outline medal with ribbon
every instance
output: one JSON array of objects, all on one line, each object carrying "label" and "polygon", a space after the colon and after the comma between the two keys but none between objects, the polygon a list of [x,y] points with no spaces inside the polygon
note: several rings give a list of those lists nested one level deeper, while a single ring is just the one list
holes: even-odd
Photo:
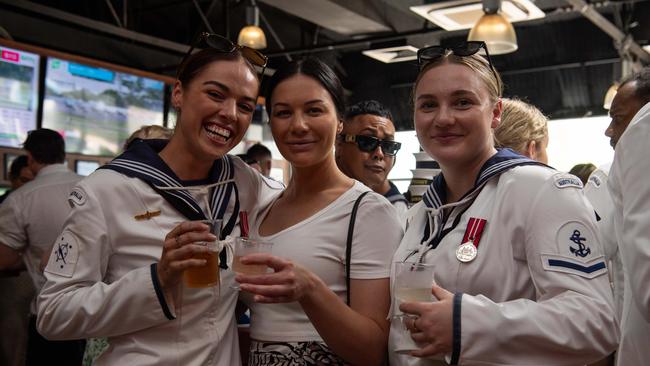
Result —
[{"label": "medal with ribbon", "polygon": [[464,263],[470,262],[474,260],[478,253],[478,248],[483,230],[484,230],[487,220],[473,217],[471,217],[468,222],[463,239],[460,246],[456,249],[456,256],[458,260]]}]

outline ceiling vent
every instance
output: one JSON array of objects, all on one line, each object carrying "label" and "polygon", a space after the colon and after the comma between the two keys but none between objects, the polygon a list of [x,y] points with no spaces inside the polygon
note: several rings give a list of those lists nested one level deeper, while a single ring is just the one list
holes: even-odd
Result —
[{"label": "ceiling vent", "polygon": [[418,49],[414,47],[409,45],[387,48],[362,51],[364,55],[385,63],[392,63],[408,61],[415,60],[417,59],[417,53]]},{"label": "ceiling vent", "polygon": [[[461,0],[455,1],[416,6],[410,7],[410,10],[423,17],[429,21],[448,31],[470,29],[481,17],[484,13],[481,2],[473,0]],[[512,23],[542,18],[546,15],[544,12],[528,0],[503,0],[501,6],[500,14]]]}]

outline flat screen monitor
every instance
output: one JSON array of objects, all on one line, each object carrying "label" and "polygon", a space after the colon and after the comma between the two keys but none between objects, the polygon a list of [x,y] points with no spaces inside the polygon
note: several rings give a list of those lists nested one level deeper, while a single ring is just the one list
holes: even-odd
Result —
[{"label": "flat screen monitor", "polygon": [[55,58],[48,58],[45,80],[46,86],[43,109],[43,126],[60,132],[64,136],[67,152],[94,155],[114,156],[119,152],[124,142],[131,133],[143,125],[163,125],[163,115],[164,82],[153,79],[86,65]]},{"label": "flat screen monitor", "polygon": [[40,57],[39,55],[15,49],[0,46],[0,146],[15,147],[20,147],[27,136],[27,132],[36,128],[38,93],[39,67]]},{"label": "flat screen monitor", "polygon": [[76,160],[75,163],[75,172],[80,175],[85,176],[87,176],[94,172],[100,166],[99,162],[91,160]]},{"label": "flat screen monitor", "polygon": [[9,181],[9,172],[11,165],[13,162],[18,156],[19,155],[9,153],[5,153],[3,162],[4,166],[4,180]]}]

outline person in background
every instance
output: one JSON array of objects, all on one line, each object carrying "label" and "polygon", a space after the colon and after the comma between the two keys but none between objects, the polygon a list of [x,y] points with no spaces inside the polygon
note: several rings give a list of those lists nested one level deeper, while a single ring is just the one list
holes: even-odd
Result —
[{"label": "person in background", "polygon": [[595,164],[589,163],[585,163],[581,164],[577,164],[570,169],[569,173],[579,178],[583,184],[586,184],[589,178],[592,173],[596,168]]},{"label": "person in background", "polygon": [[163,139],[168,140],[172,137],[174,130],[169,128],[164,127],[159,125],[146,125],[142,126],[131,134],[124,143],[123,150],[127,150],[128,148],[135,139]]},{"label": "person in background", "polygon": [[11,192],[17,189],[34,178],[34,175],[30,169],[28,165],[28,157],[25,155],[20,155],[13,160],[8,172],[8,177],[10,182],[11,188],[3,194],[0,198],[0,205],[8,197]]},{"label": "person in background", "polygon": [[[60,233],[64,221],[71,209],[67,199],[72,187],[83,178],[69,170],[65,164],[65,143],[60,133],[47,129],[40,129],[30,132],[23,145],[28,157],[28,165],[35,178],[11,194],[0,207],[0,270],[7,270],[23,262],[32,280],[37,293],[43,287],[45,280],[40,265],[43,253],[49,249]],[[57,359],[57,363],[69,365],[81,365],[85,341],[75,341],[55,342],[45,339],[37,329],[36,302],[34,297],[31,306],[26,365],[43,365]]]},{"label": "person in background", "polygon": [[[341,132],[343,114],[345,110],[342,84],[332,69],[317,59],[307,58],[278,69],[269,82],[266,106],[270,116],[270,126],[275,142],[284,158],[291,163],[293,174],[285,191],[259,214],[258,225],[251,226],[251,237],[273,242],[273,255],[261,254],[245,256],[242,264],[263,264],[273,269],[273,273],[261,275],[238,275],[236,279],[241,285],[242,297],[251,309],[251,349],[249,365],[380,365],[384,361],[388,331],[389,283],[390,258],[403,234],[393,206],[382,196],[344,174],[337,168],[333,149],[337,134]],[[361,199],[354,223],[354,233],[349,244],[351,252],[350,261],[346,267],[347,235],[353,209],[357,199]]]},{"label": "person in background", "polygon": [[[169,140],[173,134],[173,130],[159,125],[145,125],[136,130],[128,137],[123,146],[123,151],[127,150],[132,143],[137,139],[147,140],[148,139],[160,139]],[[86,342],[86,348],[84,353],[83,362],[83,366],[90,366],[94,365],[95,361],[109,346],[107,338],[88,338]],[[43,259],[42,267],[44,268],[49,260],[49,251],[48,256]]]},{"label": "person in background", "polygon": [[407,230],[394,258],[395,262],[430,263],[435,266],[432,292],[437,302],[404,302],[393,305],[410,317],[403,323],[392,321],[389,348],[393,351],[411,340],[419,346],[406,359],[398,360],[395,365],[439,365],[444,358],[450,364],[512,365],[581,365],[601,359],[616,349],[618,334],[612,297],[598,240],[595,215],[582,193],[582,184],[577,178],[505,149],[495,149],[493,131],[501,121],[501,81],[490,61],[478,53],[488,49],[484,42],[467,42],[454,47],[432,46],[418,50],[420,70],[413,89],[415,131],[423,150],[439,163],[441,170],[425,193],[422,201],[409,209]]},{"label": "person in background", "polygon": [[[109,337],[110,348],[99,356],[97,363],[105,365],[197,365],[230,366],[240,364],[235,315],[237,292],[233,289],[234,275],[229,268],[225,249],[220,253],[217,283],[213,287],[191,288],[182,281],[183,273],[190,268],[205,268],[207,260],[197,256],[206,256],[210,249],[205,243],[239,234],[237,224],[240,211],[253,215],[257,205],[263,205],[281,191],[275,182],[264,178],[239,159],[227,155],[243,138],[252,120],[259,89],[259,81],[254,65],[264,67],[267,58],[257,51],[237,45],[218,35],[203,33],[200,38],[209,46],[193,54],[190,50],[179,68],[171,96],[171,103],[179,113],[173,136],[168,140],[137,140],[121,155],[80,182],[69,196],[72,210],[54,246],[53,253],[45,269],[47,281],[39,296],[38,330],[52,339]],[[223,231],[212,233],[205,221],[223,219]]]},{"label": "person in background", "polygon": [[247,157],[256,161],[259,165],[261,169],[260,171],[262,175],[266,177],[270,177],[270,175],[272,164],[272,155],[270,150],[265,146],[260,143],[256,143],[249,148],[246,153]]},{"label": "person in background", "polygon": [[[28,335],[30,303],[34,296],[34,287],[28,273],[24,271],[24,261],[23,265],[13,270],[0,272],[0,293],[4,294],[0,299],[0,334],[4,335],[0,339],[0,364],[10,366],[21,366],[25,364],[26,350]],[[8,177],[12,188],[0,197],[0,204],[13,192],[26,183],[32,180],[34,176],[28,166],[28,159],[26,155],[20,155],[13,160],[9,168]]]},{"label": "person in background", "polygon": [[548,119],[534,106],[517,99],[502,98],[502,109],[501,120],[499,124],[494,130],[495,147],[500,148],[509,148],[522,155],[548,165],[547,148],[549,140],[547,123]]},{"label": "person in background", "polygon": [[337,137],[335,157],[337,165],[343,173],[352,178],[360,181],[371,189],[387,198],[395,207],[400,217],[408,210],[408,202],[393,183],[387,178],[396,161],[396,155],[402,145],[395,141],[395,128],[391,114],[380,102],[373,100],[360,102],[350,107],[347,112],[343,124],[343,129]]},{"label": "person in background", "polygon": [[605,134],[610,137],[615,151],[615,156],[609,175],[608,183],[613,205],[612,215],[614,222],[615,233],[624,272],[624,296],[621,322],[621,340],[617,355],[617,365],[645,365],[650,359],[650,291],[648,284],[650,277],[650,187],[648,183],[650,171],[650,160],[648,156],[648,143],[650,139],[650,67],[646,67],[623,80],[611,105],[610,114],[612,121]]},{"label": "person in background", "polygon": [[258,161],[250,157],[246,154],[237,154],[236,156],[238,157],[252,168],[257,171],[261,174],[262,170],[261,166]]}]

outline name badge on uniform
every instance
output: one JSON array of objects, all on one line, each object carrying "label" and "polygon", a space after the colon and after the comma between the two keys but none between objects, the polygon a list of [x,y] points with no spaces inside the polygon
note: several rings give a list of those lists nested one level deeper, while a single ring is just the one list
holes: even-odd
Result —
[{"label": "name badge on uniform", "polygon": [[473,261],[476,257],[478,253],[478,248],[483,230],[484,230],[487,220],[478,218],[471,217],[468,222],[464,236],[460,246],[456,249],[456,256],[459,261],[465,263]]}]

